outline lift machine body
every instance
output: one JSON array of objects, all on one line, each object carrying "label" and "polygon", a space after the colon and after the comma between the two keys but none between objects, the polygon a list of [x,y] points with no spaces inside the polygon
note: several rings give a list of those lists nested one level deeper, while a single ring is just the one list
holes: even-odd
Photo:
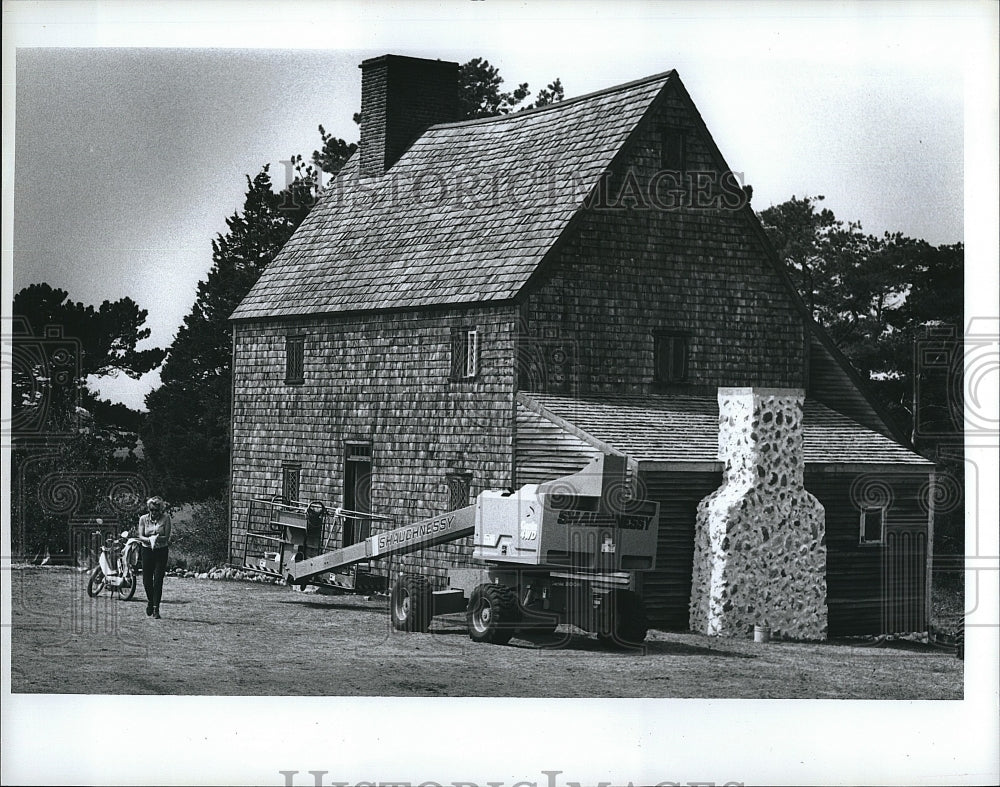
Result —
[{"label": "lift machine body", "polygon": [[340,578],[344,571],[380,558],[402,555],[472,535],[475,568],[451,569],[447,589],[433,590],[425,577],[402,574],[391,587],[390,612],[395,629],[424,632],[435,615],[465,611],[473,640],[504,643],[517,631],[553,632],[560,623],[570,623],[619,644],[634,645],[646,638],[646,621],[635,573],[655,568],[659,504],[631,496],[624,457],[603,454],[578,473],[548,482],[526,485],[514,491],[483,491],[470,506],[369,536],[357,543],[318,553],[326,510],[315,503],[275,518],[286,528],[281,544],[260,567],[294,585],[319,584],[349,589]]}]

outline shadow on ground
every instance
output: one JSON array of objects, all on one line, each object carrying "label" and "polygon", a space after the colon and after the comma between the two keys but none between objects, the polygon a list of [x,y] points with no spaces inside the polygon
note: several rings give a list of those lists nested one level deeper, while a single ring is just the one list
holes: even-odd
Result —
[{"label": "shadow on ground", "polygon": [[387,607],[383,605],[371,606],[356,604],[350,604],[309,600],[304,600],[300,598],[291,598],[278,601],[279,604],[289,604],[299,607],[310,609],[339,610],[363,613],[376,613],[383,616],[387,614]]}]

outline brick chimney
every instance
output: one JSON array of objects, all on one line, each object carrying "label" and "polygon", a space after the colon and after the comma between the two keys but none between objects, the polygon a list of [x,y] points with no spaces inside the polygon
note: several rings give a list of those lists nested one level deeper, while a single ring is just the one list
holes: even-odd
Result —
[{"label": "brick chimney", "polygon": [[458,63],[393,55],[385,55],[361,62],[362,78],[362,94],[360,148],[360,172],[363,177],[380,176],[390,169],[420,135],[431,125],[459,120],[458,89]]}]

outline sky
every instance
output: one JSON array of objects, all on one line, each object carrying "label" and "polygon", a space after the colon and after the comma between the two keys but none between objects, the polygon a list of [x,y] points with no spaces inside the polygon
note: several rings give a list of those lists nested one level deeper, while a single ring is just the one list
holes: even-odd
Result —
[{"label": "sky", "polygon": [[[849,7],[746,3],[724,7],[691,3],[638,5],[567,5],[509,14],[487,32],[473,2],[449,6],[466,17],[452,22],[420,11],[437,5],[374,6],[404,14],[393,27],[366,20],[375,35],[356,37],[344,46],[289,49],[280,35],[238,47],[220,31],[218,47],[207,34],[182,49],[178,35],[163,39],[122,36],[122,46],[48,48],[44,34],[15,50],[16,110],[13,204],[13,289],[44,281],[89,304],[129,295],[148,311],[149,346],[168,346],[211,265],[211,239],[226,229],[224,219],[240,206],[248,177],[269,163],[276,185],[284,184],[287,158],[319,147],[318,125],[351,142],[358,138],[352,114],[360,108],[360,61],[387,52],[463,61],[479,56],[498,66],[508,85],[527,81],[535,91],[559,76],[569,97],[676,68],[729,164],[754,186],[754,207],[759,210],[798,195],[824,195],[825,205],[843,220],[860,221],[866,232],[898,231],[938,245],[963,241],[964,129],[970,39],[980,23],[933,4],[916,13],[904,4]],[[104,395],[138,408],[159,377],[155,371],[136,383],[126,377],[95,382]],[[105,45],[106,31],[72,43]],[[331,31],[346,20],[334,14]],[[325,6],[304,4],[308,13]]]},{"label": "sky", "polygon": [[[168,346],[211,265],[211,241],[242,201],[246,179],[268,162],[280,184],[283,159],[318,147],[318,125],[352,141],[357,136],[351,116],[360,106],[360,61],[384,52],[463,61],[483,56],[499,67],[509,86],[526,80],[535,90],[559,76],[569,97],[676,68],[728,163],[752,185],[757,210],[796,196],[821,194],[839,219],[860,221],[867,232],[897,231],[938,244],[967,242],[967,314],[996,314],[997,228],[997,4],[992,2],[576,2],[572,3],[451,0],[408,3],[104,2],[3,3],[3,317],[8,319],[13,291],[43,280],[90,304],[129,295],[149,312],[150,346]],[[65,783],[112,778],[98,767],[113,761],[121,783],[289,783],[278,769],[298,768],[295,784],[312,784],[309,768],[327,769],[323,783],[446,775],[472,780],[547,784],[540,765],[589,782],[904,783],[988,783],[996,767],[996,714],[980,712],[996,695],[995,665],[969,660],[966,669],[967,701],[950,703],[653,701],[589,702],[447,700],[419,703],[401,698],[120,698],[4,696],[4,772],[20,783]],[[150,775],[142,746],[118,746],[110,727],[135,742],[141,720],[153,714],[170,770]],[[138,407],[157,376],[138,381],[101,382],[104,394]],[[496,736],[471,736],[488,715]]]}]

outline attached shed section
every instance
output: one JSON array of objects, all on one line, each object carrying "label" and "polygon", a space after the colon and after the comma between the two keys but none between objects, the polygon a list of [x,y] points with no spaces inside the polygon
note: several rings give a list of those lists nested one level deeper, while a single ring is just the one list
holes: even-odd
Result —
[{"label": "attached shed section", "polygon": [[[826,508],[827,579],[830,635],[922,630],[926,628],[927,547],[929,535],[932,464],[892,440],[815,401],[807,400],[803,409],[804,424],[805,486]],[[624,455],[635,469],[636,494],[661,503],[661,518],[656,570],[643,575],[643,592],[651,620],[666,628],[687,629],[691,589],[696,510],[699,502],[720,486],[722,465],[719,459],[719,410],[716,398],[693,396],[592,396],[577,398],[521,392],[517,396],[518,428],[514,441],[516,483],[523,483],[548,469],[582,467],[591,453],[610,450]],[[547,435],[549,451],[539,445],[538,435]]]}]

